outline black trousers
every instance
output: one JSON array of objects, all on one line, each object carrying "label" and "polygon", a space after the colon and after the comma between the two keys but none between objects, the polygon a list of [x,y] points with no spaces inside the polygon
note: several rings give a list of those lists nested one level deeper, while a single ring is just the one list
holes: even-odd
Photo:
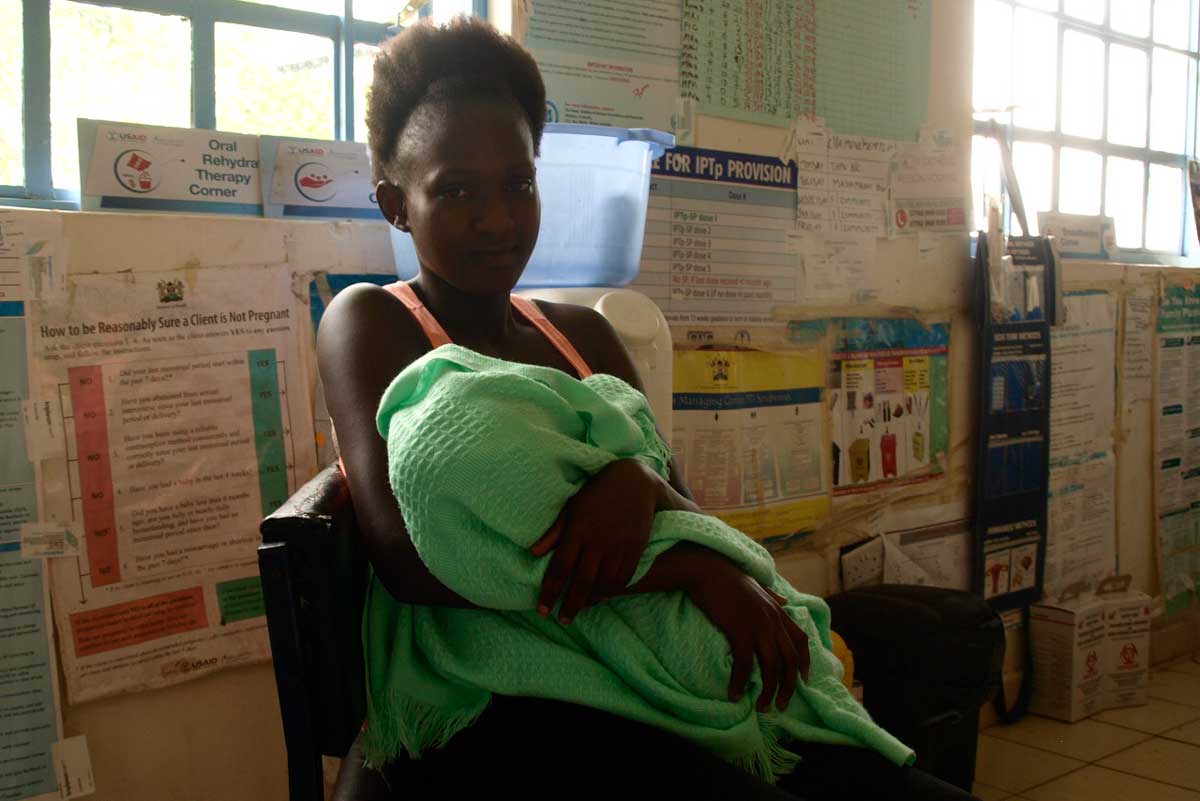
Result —
[{"label": "black trousers", "polygon": [[655,799],[757,801],[970,801],[975,797],[914,767],[898,768],[873,752],[859,748],[796,743],[791,748],[803,758],[796,770],[773,787],[757,780],[687,740],[655,728],[591,708],[540,699],[496,696],[488,709],[473,726],[457,734],[447,746],[413,761],[403,757],[379,772],[362,768],[362,755],[357,743],[345,760],[334,796],[335,801],[506,799]]}]

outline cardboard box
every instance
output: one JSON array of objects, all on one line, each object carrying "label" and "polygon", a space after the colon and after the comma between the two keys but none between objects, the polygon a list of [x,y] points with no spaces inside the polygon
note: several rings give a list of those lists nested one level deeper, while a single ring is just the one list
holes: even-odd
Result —
[{"label": "cardboard box", "polygon": [[1104,708],[1114,708],[1147,704],[1150,657],[1151,605],[1150,599],[1142,593],[1128,593],[1123,597],[1109,599],[1106,608],[1107,671],[1103,681]]},{"label": "cardboard box", "polygon": [[1147,703],[1148,668],[1150,663],[1150,600],[1145,594],[1129,591],[1129,576],[1104,580],[1096,594],[1032,605],[1030,612],[1034,673],[1030,711],[1071,723],[1109,708],[1140,705]]},{"label": "cardboard box", "polygon": [[1068,722],[1073,722],[1103,710],[1103,663],[1106,650],[1105,601],[1093,599],[1077,599],[1053,605],[1037,604],[1030,609],[1031,641],[1034,665],[1033,688],[1029,711]]}]

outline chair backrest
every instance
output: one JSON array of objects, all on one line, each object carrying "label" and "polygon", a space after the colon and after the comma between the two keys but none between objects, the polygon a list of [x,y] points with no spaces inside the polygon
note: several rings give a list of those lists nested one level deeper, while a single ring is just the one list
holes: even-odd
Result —
[{"label": "chair backrest", "polygon": [[369,568],[361,543],[346,481],[336,466],[330,466],[304,485],[259,526],[263,541],[258,552],[274,666],[289,764],[289,781],[293,798],[322,798],[321,754],[344,757],[365,719],[365,683],[361,639],[361,618]]}]

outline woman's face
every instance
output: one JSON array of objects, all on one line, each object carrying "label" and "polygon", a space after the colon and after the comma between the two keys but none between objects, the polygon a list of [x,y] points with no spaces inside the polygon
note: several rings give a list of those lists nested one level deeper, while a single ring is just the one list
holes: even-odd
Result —
[{"label": "woman's face", "polygon": [[405,183],[401,190],[400,227],[411,233],[421,267],[467,294],[489,294],[510,291],[517,282],[536,244],[540,222],[540,204],[535,181],[534,149],[528,123],[515,103],[501,99],[455,100],[416,110],[419,135],[409,147]]}]

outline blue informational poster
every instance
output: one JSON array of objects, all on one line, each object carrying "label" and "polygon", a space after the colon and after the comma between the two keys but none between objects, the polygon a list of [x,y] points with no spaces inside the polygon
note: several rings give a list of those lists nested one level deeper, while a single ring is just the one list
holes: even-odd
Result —
[{"label": "blue informational poster", "polygon": [[0,660],[0,751],[0,772],[5,778],[0,784],[0,798],[26,799],[57,796],[58,787],[51,750],[59,735],[59,729],[46,579],[41,559],[26,559],[21,552],[21,525],[38,520],[34,465],[27,459],[22,404],[28,396],[24,302],[0,302],[0,589],[0,653],[20,658]]}]

